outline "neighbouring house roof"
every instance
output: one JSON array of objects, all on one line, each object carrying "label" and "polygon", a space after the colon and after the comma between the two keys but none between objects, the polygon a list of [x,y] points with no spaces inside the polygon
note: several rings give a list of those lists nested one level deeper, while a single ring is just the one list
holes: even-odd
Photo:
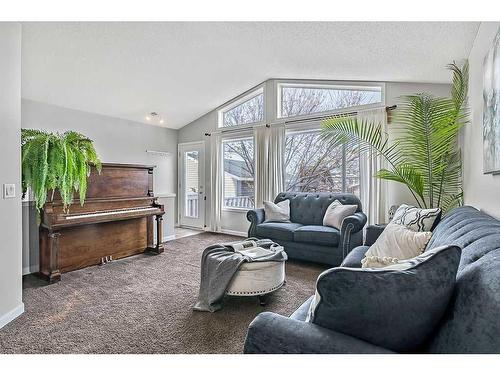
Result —
[{"label": "neighbouring house roof", "polygon": [[229,159],[225,159],[223,165],[224,163],[224,171],[230,175],[237,180],[253,180],[253,176],[246,170],[246,166],[244,161],[240,160]]}]

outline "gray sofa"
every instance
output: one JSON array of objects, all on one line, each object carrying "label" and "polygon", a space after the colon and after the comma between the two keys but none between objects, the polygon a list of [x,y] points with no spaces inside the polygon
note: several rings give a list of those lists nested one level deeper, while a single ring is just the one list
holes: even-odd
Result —
[{"label": "gray sofa", "polygon": [[[414,346],[410,352],[423,353],[500,353],[500,221],[470,206],[466,206],[452,210],[437,224],[426,250],[436,248],[443,245],[454,244],[462,248],[454,293],[446,313],[424,345]],[[269,312],[259,314],[249,326],[244,348],[244,353],[392,353],[386,348],[380,347],[354,337],[330,330],[312,323],[304,322],[311,301],[311,297],[288,318]],[[368,246],[359,246],[345,258],[342,267],[359,267]],[[375,228],[370,234],[372,242],[383,228]],[[391,322],[387,322],[387,329],[391,329]],[[406,343],[411,347],[412,343]]]},{"label": "gray sofa", "polygon": [[[363,240],[363,229],[367,220],[366,216],[362,211],[361,202],[355,195],[349,194],[323,193],[280,193],[275,199],[275,203],[290,199],[290,223],[272,222],[265,222],[265,216],[264,209],[249,210],[246,217],[251,223],[248,233],[248,237],[268,238],[282,245],[290,258],[338,266],[353,248],[362,244]],[[343,204],[354,204],[358,206],[356,213],[344,219],[341,229],[323,226],[323,218],[328,207],[334,200],[338,200]]]}]

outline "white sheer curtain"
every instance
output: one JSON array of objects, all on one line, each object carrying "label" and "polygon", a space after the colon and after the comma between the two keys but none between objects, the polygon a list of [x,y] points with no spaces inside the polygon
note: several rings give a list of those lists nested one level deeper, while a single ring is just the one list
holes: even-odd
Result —
[{"label": "white sheer curtain", "polygon": [[[375,177],[375,173],[382,168],[386,168],[386,161],[381,157],[376,155],[376,151],[362,152],[360,159],[360,197],[363,209],[368,218],[368,224],[387,223],[387,214],[388,210],[387,203],[387,181]],[[383,134],[387,135],[387,117],[385,107],[376,109],[361,111],[357,114],[357,118],[361,120],[365,120],[371,123],[377,124],[381,123]]]},{"label": "white sheer curtain", "polygon": [[221,134],[212,134],[211,139],[211,201],[210,199],[211,210],[210,227],[211,231],[218,232],[221,230],[221,221],[222,199],[222,159]]},{"label": "white sheer curtain", "polygon": [[285,128],[284,124],[274,124],[268,127],[266,126],[259,126],[254,129],[254,134],[255,144],[254,148],[255,152],[254,156],[255,164],[255,196],[256,198],[255,207],[263,207],[263,200],[268,200],[273,201],[277,194],[283,191],[284,186],[283,159],[285,139]]}]

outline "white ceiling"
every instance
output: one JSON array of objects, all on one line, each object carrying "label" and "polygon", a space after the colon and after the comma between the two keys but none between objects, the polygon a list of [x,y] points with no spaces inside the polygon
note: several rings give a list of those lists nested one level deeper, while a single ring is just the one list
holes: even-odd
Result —
[{"label": "white ceiling", "polygon": [[449,82],[449,73],[443,68],[448,62],[467,58],[480,23],[394,23],[342,22],[320,23],[261,23],[191,23],[23,23],[22,74],[22,97],[29,99],[65,107],[146,123],[145,115],[155,110],[165,117],[164,127],[180,128],[249,88],[269,78],[285,78],[422,82]]}]

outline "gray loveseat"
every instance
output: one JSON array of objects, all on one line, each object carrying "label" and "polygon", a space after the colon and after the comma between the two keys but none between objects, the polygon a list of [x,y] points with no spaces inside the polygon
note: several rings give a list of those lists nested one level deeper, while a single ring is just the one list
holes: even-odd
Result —
[{"label": "gray loveseat", "polygon": [[[264,209],[249,210],[246,217],[251,223],[248,233],[248,237],[269,238],[282,245],[290,258],[338,266],[353,248],[361,245],[363,241],[363,229],[367,220],[366,216],[362,211],[361,202],[355,195],[349,194],[323,193],[280,193],[275,199],[275,203],[290,199],[290,223],[274,222],[265,222],[265,216]],[[356,213],[344,219],[340,230],[331,227],[323,226],[323,218],[328,207],[335,199],[344,204],[358,205]]]},{"label": "gray loveseat", "polygon": [[[500,353],[500,221],[469,206],[453,209],[437,224],[426,250],[436,248],[443,245],[454,244],[462,248],[462,253],[456,279],[455,291],[444,316],[424,346],[414,347],[410,352],[423,353]],[[245,353],[391,353],[390,350],[342,333],[327,329],[312,323],[304,322],[311,300],[310,298],[288,318],[280,315],[268,312],[259,314],[249,326],[244,349]],[[345,259],[342,266],[347,267],[359,267],[368,246],[362,246],[353,250]],[[391,329],[391,322],[387,321],[387,329]],[[372,241],[376,238],[372,233]],[[351,314],[357,314],[354,309]]]}]

